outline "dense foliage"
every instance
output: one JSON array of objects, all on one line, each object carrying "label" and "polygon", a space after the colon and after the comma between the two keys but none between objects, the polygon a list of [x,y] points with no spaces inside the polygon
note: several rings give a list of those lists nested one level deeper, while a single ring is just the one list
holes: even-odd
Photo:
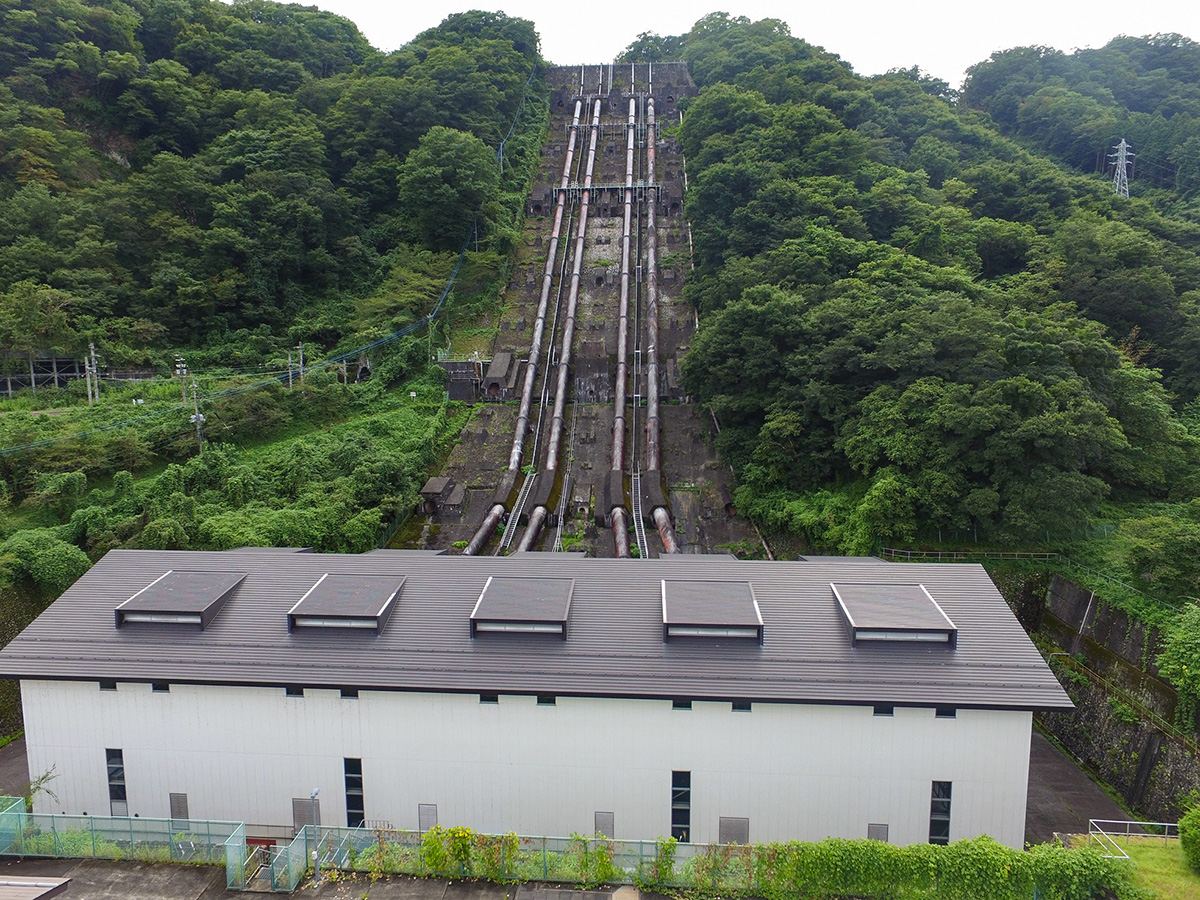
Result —
[{"label": "dense foliage", "polygon": [[686,112],[678,135],[688,159],[696,273],[687,288],[703,319],[684,368],[690,393],[712,406],[721,421],[720,447],[742,477],[738,507],[776,529],[798,532],[813,546],[868,553],[880,543],[962,538],[1012,542],[1046,542],[1072,536],[1109,496],[1189,500],[1197,494],[1197,440],[1173,407],[1198,393],[1200,229],[1139,202],[1122,200],[1101,180],[1072,176],[996,133],[981,114],[951,105],[949,87],[914,70],[861,79],[835,57],[790,35],[784,23],[711,15],[699,21],[681,43],[702,91]]},{"label": "dense foliage", "polygon": [[1187,862],[1196,872],[1200,872],[1200,804],[1196,804],[1186,812],[1179,822],[1179,838]]},{"label": "dense foliage", "polygon": [[[109,365],[152,363],[164,346],[284,345],[303,339],[326,347],[379,334],[386,323],[355,317],[353,303],[391,281],[419,277],[426,264],[408,265],[422,251],[458,250],[477,225],[477,265],[500,272],[516,239],[512,206],[502,202],[504,191],[524,193],[522,158],[540,147],[537,116],[526,117],[505,150],[514,176],[502,185],[494,156],[527,99],[543,88],[531,77],[538,59],[538,38],[531,22],[483,12],[457,14],[389,56],[371,49],[351,22],[314,8],[255,0],[37,0],[0,2],[0,345],[11,368],[32,349],[72,352],[94,339]],[[441,224],[407,216],[413,207],[429,209],[420,172],[433,154],[463,154]],[[440,282],[450,270],[446,260],[437,269]]]}]

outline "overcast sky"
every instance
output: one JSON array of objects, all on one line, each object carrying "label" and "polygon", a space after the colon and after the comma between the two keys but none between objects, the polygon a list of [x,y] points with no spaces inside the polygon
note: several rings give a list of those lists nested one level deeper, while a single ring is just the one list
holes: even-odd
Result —
[{"label": "overcast sky", "polygon": [[557,64],[608,62],[641,32],[652,31],[664,35],[684,33],[705,13],[720,9],[755,20],[768,17],[786,20],[793,34],[842,57],[860,74],[868,75],[917,64],[926,72],[959,87],[965,68],[988,57],[995,50],[1033,44],[1049,45],[1069,52],[1076,48],[1101,46],[1117,34],[1139,35],[1174,32],[1200,41],[1200,1],[1131,2],[1112,0],[1013,0],[983,4],[951,0],[851,0],[847,2],[806,3],[801,0],[748,0],[712,6],[687,0],[614,0],[602,3],[572,3],[556,0],[412,0],[403,4],[374,0],[300,0],[351,18],[375,47],[391,52],[454,12],[483,8],[533,20],[541,36],[543,56]]}]

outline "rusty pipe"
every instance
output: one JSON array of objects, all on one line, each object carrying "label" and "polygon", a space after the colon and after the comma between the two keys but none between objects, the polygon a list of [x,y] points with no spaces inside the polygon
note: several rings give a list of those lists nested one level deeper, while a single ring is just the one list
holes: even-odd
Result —
[{"label": "rusty pipe", "polygon": [[[647,470],[661,471],[658,356],[658,303],[656,214],[658,198],[656,182],[656,127],[653,97],[647,101],[647,174],[648,192],[647,215],[647,351],[648,358],[647,379],[647,401],[646,446]],[[666,553],[680,553],[679,542],[666,509],[660,506],[653,509],[652,514]]]},{"label": "rusty pipe", "polygon": [[628,371],[628,335],[632,217],[634,161],[634,143],[636,120],[636,99],[630,99],[627,129],[626,170],[618,326],[617,332],[616,375],[612,443],[610,456],[613,470],[622,470],[624,466],[624,454],[626,435],[626,406]]},{"label": "rusty pipe", "polygon": [[615,556],[620,557],[630,557],[630,549],[626,511],[622,506],[612,509],[612,522],[611,526],[615,545]]},{"label": "rusty pipe", "polygon": [[[536,375],[545,328],[545,323],[565,209],[566,199],[581,113],[583,108],[582,101],[577,99],[571,126],[547,257],[521,400],[508,467],[509,472],[519,469],[529,420]],[[488,541],[505,511],[504,503],[497,503],[492,506],[464,551],[464,555],[476,555]]]},{"label": "rusty pipe", "polygon": [[[602,100],[596,99],[594,103],[591,133],[583,187],[580,197],[579,219],[568,299],[568,305],[560,349],[555,400],[551,419],[544,472],[552,473],[556,471],[564,427],[569,372],[589,211],[590,197],[602,106]],[[518,550],[531,550],[546,520],[548,511],[540,504],[530,514],[526,530],[522,535]]]}]

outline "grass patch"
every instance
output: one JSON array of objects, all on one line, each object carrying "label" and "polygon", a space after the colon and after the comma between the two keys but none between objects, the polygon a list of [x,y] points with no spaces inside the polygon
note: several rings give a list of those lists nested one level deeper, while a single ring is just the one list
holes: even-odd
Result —
[{"label": "grass patch", "polygon": [[1159,900],[1194,900],[1200,896],[1200,875],[1188,867],[1178,840],[1165,840],[1159,836],[1121,838],[1120,842],[1133,861],[1131,876],[1134,884],[1150,892]]}]

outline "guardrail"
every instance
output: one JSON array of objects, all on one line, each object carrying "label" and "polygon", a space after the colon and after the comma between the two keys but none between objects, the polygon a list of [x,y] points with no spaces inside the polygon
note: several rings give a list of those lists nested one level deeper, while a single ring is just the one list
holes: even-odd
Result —
[{"label": "guardrail", "polygon": [[[1089,819],[1089,836],[1101,849],[1106,858],[1129,859],[1129,855],[1116,839],[1123,836],[1127,842],[1130,837],[1161,837],[1164,842],[1179,838],[1178,823],[1153,822],[1126,820]],[[1161,829],[1161,834],[1157,834],[1147,829]]]}]

